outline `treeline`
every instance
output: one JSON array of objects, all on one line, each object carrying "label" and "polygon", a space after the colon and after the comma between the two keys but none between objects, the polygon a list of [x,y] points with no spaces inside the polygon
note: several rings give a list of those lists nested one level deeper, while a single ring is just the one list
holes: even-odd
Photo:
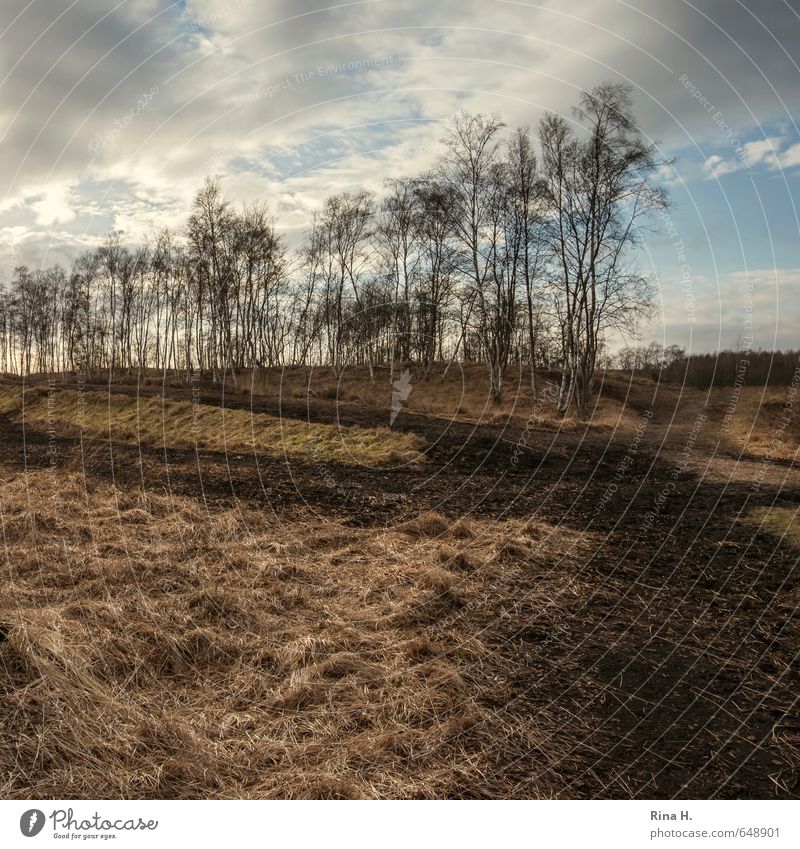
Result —
[{"label": "treeline", "polygon": [[658,164],[655,149],[636,128],[629,86],[607,83],[582,96],[571,120],[547,113],[534,135],[525,127],[506,134],[498,117],[460,113],[442,140],[444,152],[430,172],[411,178],[387,180],[383,197],[357,191],[329,197],[315,213],[300,249],[290,252],[264,204],[236,208],[223,195],[219,182],[209,178],[198,192],[182,233],[159,232],[144,246],[123,245],[120,234],[111,234],[102,246],[78,256],[71,270],[17,268],[0,297],[0,359],[6,371],[19,373],[109,370],[113,374],[151,369],[237,381],[242,370],[266,366],[326,364],[341,370],[348,364],[383,365],[411,361],[427,376],[435,363],[484,362],[493,398],[501,400],[504,370],[514,362],[561,370],[560,411],[586,413],[607,332],[612,328],[630,329],[650,303],[649,281],[636,271],[632,251],[646,219],[666,206],[666,196],[653,180]]},{"label": "treeline", "polygon": [[788,386],[800,382],[800,350],[780,351],[723,351],[711,354],[694,354],[676,361],[663,371],[662,379],[672,383],[678,383],[700,389],[741,385],[766,386]]},{"label": "treeline", "polygon": [[800,350],[775,351],[727,350],[714,353],[695,354],[687,355],[683,349],[675,345],[664,347],[654,342],[646,346],[628,347],[616,353],[608,362],[609,367],[631,372],[663,382],[684,385],[699,389],[750,385],[757,386],[787,386],[800,384]]}]

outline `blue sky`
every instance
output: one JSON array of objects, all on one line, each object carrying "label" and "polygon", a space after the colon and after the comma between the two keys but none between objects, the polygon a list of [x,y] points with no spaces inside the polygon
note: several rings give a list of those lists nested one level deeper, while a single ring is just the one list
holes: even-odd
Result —
[{"label": "blue sky", "polygon": [[[671,150],[675,158],[674,177],[665,181],[671,192],[673,230],[668,233],[662,224],[646,235],[646,251],[652,255],[652,271],[661,282],[661,318],[649,327],[654,338],[702,349],[715,349],[751,339],[749,347],[800,347],[800,256],[798,252],[798,218],[800,214],[800,162],[795,163],[794,138],[785,126],[764,126],[741,137],[742,149],[753,151],[751,156],[739,156],[714,143]],[[683,268],[689,264],[694,300],[692,311],[686,310]],[[686,262],[681,261],[677,251],[675,230],[685,248]],[[763,139],[772,141],[766,153]]]},{"label": "blue sky", "polygon": [[[331,192],[364,187],[379,192],[385,177],[421,172],[436,158],[444,126],[458,109],[500,113],[510,126],[535,125],[546,109],[567,114],[581,91],[609,78],[633,84],[640,127],[676,165],[661,174],[674,200],[670,221],[646,233],[639,264],[658,281],[658,311],[641,336],[709,351],[748,338],[754,347],[800,346],[800,268],[798,214],[800,75],[797,58],[800,24],[796,5],[782,0],[576,0],[571,4],[514,0],[361,0],[335,4],[321,0],[142,0],[4,1],[0,9],[0,126],[5,166],[0,177],[0,275],[19,264],[69,263],[79,249],[97,244],[112,227],[141,242],[158,226],[182,227],[192,195],[207,172],[219,174],[233,199],[267,201],[291,245],[297,243],[313,212]],[[676,250],[674,234],[679,234],[686,257]]]}]

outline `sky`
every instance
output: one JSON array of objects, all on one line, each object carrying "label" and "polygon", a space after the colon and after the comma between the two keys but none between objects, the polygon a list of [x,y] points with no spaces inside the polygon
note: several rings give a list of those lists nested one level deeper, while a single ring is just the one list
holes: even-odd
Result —
[{"label": "sky", "polygon": [[420,173],[437,158],[446,126],[458,110],[500,114],[508,127],[535,126],[547,109],[568,116],[581,92],[607,80],[632,84],[638,125],[669,163],[658,174],[673,200],[669,213],[643,232],[638,264],[656,283],[656,312],[641,324],[639,341],[681,345],[691,351],[712,351],[736,345],[747,348],[800,348],[800,0],[575,0],[571,3],[512,0],[214,0],[1,0],[0,16],[0,282],[20,263],[33,268],[70,263],[80,250],[98,244],[112,230],[121,230],[131,243],[143,242],[157,227],[183,228],[193,195],[206,175],[220,175],[226,193],[237,202],[265,201],[290,245],[297,245],[314,212],[331,193],[364,188],[380,193],[385,178]]}]

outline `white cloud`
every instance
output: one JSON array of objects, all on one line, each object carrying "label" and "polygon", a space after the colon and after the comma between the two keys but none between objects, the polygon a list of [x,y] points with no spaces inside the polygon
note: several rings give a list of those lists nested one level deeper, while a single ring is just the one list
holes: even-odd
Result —
[{"label": "white cloud", "polygon": [[44,187],[41,193],[36,195],[36,199],[29,202],[30,209],[34,212],[36,223],[45,226],[67,223],[75,219],[75,212],[73,204],[73,194],[74,184],[67,182],[52,183]]},{"label": "white cloud", "polygon": [[704,171],[707,179],[718,179],[726,174],[733,173],[739,170],[743,167],[738,160],[730,159],[727,160],[720,156],[712,153],[706,160],[703,166]]},{"label": "white cloud", "polygon": [[750,165],[763,164],[770,168],[774,168],[778,166],[778,160],[777,151],[786,143],[785,139],[777,137],[772,137],[745,143],[744,148],[747,158]]},{"label": "white cloud", "polygon": [[704,179],[717,179],[728,174],[759,167],[768,171],[777,171],[794,168],[800,166],[800,143],[792,143],[792,137],[787,134],[783,136],[773,136],[748,142],[736,148],[727,158],[715,153],[709,155],[703,165]]},{"label": "white cloud", "polygon": [[[567,9],[563,3],[399,0],[325,5],[315,0],[188,0],[182,7],[154,0],[134,0],[117,9],[100,0],[80,0],[50,27],[62,7],[23,0],[4,0],[2,16],[9,22],[25,8],[2,41],[0,79],[9,74],[2,93],[3,172],[0,176],[0,227],[25,227],[26,238],[18,240],[24,259],[34,266],[46,255],[68,262],[70,231],[76,251],[113,225],[140,239],[154,226],[179,226],[204,174],[221,173],[227,190],[238,200],[267,200],[283,228],[296,237],[326,193],[362,186],[379,190],[384,177],[419,172],[435,159],[444,122],[459,108],[501,113],[508,123],[535,125],[545,108],[568,114],[580,90],[605,79],[630,79],[636,87],[637,110],[643,129],[668,151],[693,145],[711,153],[707,165],[680,163],[683,178],[721,177],[742,167],[714,119],[678,80],[686,73],[729,124],[748,139],[763,123],[796,114],[800,101],[795,69],[769,33],[789,44],[799,30],[790,16],[776,6],[757,10],[764,28],[723,0],[705,0],[702,11],[724,27],[720,31],[687,4],[665,4],[656,0],[578,0]],[[787,129],[782,135],[746,145],[749,162],[771,168],[770,144],[783,168],[800,165],[800,148]],[[138,101],[155,86],[159,92],[140,110]],[[320,75],[318,68],[343,65],[345,70]],[[112,137],[108,143],[90,148],[101,133]],[[60,235],[55,243],[48,229],[56,226]],[[757,74],[743,50],[759,64]]]},{"label": "white cloud", "polygon": [[[15,196],[7,197],[0,207],[0,212],[7,212],[11,210],[26,210],[32,212],[35,223],[46,227],[54,224],[67,223],[75,219],[75,200],[74,191],[78,181],[61,180],[37,185],[24,186]],[[4,231],[19,230],[19,227],[6,227]]]},{"label": "white cloud", "polygon": [[663,339],[680,344],[695,351],[713,351],[746,344],[752,349],[798,349],[800,337],[800,267],[756,269],[722,275],[715,285],[702,285],[700,279],[694,278],[690,290],[680,278],[661,280],[661,314],[645,328],[644,337]]},{"label": "white cloud", "polygon": [[784,168],[800,167],[800,143],[795,143],[782,152],[780,156],[780,165]]}]

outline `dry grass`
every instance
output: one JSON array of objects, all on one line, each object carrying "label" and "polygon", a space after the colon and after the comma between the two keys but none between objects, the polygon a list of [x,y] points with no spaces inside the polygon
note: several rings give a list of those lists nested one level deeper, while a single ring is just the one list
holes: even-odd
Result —
[{"label": "dry grass", "polygon": [[26,391],[24,406],[21,388],[4,386],[0,391],[0,412],[13,414],[28,425],[44,429],[51,427],[70,432],[81,430],[91,436],[119,441],[134,441],[176,448],[196,448],[203,451],[244,452],[326,462],[380,466],[421,461],[423,441],[411,434],[394,432],[386,428],[339,427],[293,419],[282,419],[265,414],[152,397],[131,398],[125,395],[61,390],[49,393],[41,387]]},{"label": "dry grass", "polygon": [[[614,585],[598,589],[586,567],[601,538],[538,521],[458,519],[428,512],[391,529],[348,527],[295,507],[280,514],[248,507],[204,509],[199,499],[119,490],[100,480],[64,471],[13,472],[1,469],[0,518],[5,554],[0,594],[0,720],[7,732],[0,740],[0,794],[15,798],[437,798],[453,796],[538,797],[563,793],[560,771],[593,731],[583,710],[605,687],[581,666],[569,698],[553,699],[554,676],[574,663],[572,651],[593,606],[619,602]],[[175,402],[87,393],[32,391],[23,410],[18,389],[0,390],[0,411],[44,431],[51,420],[66,430],[80,427],[98,437],[195,446],[191,415],[203,415],[203,447],[378,464],[417,457],[414,438],[379,429],[340,429]],[[678,449],[697,412],[707,410],[712,425],[726,413],[725,398],[692,393],[679,401],[677,390],[659,388],[648,441],[672,420]],[[591,427],[624,431],[637,425],[654,387],[642,383],[607,394]],[[793,510],[776,508],[751,515],[766,530],[800,544]],[[735,445],[753,408],[746,390],[726,436]],[[756,432],[766,434],[780,412],[767,407]],[[795,591],[780,598],[787,612],[798,604]],[[617,626],[628,626],[628,608],[619,608]],[[431,405],[453,402],[430,389]],[[707,650],[707,635],[699,632],[697,654]],[[697,444],[715,439],[711,426]],[[482,389],[470,385],[475,405]],[[786,427],[786,446],[796,432]]]},{"label": "dry grass", "polygon": [[[537,422],[568,431],[581,431],[588,426],[594,433],[629,435],[639,427],[643,411],[654,411],[653,430],[668,427],[680,443],[686,426],[690,426],[698,415],[706,414],[710,424],[699,437],[709,448],[721,436],[727,446],[759,455],[771,450],[776,457],[793,458],[800,444],[800,420],[789,407],[789,425],[784,425],[789,388],[750,386],[702,391],[636,377],[632,378],[611,373],[597,376],[602,390],[593,400],[589,422],[578,421],[571,415],[563,420],[556,412],[558,373],[541,372],[537,374]],[[509,368],[505,376],[503,402],[494,405],[490,396],[485,368],[478,364],[455,364],[443,381],[439,365],[427,380],[414,366],[409,368],[411,391],[400,407],[405,411],[490,424],[524,426],[534,408],[528,369]],[[376,369],[376,382],[369,381],[366,367],[349,367],[339,379],[330,368],[303,368],[272,369],[252,387],[249,378],[245,380],[246,388],[268,395],[312,400],[319,399],[390,408],[392,397],[388,368]]]},{"label": "dry grass", "polygon": [[786,460],[795,459],[800,445],[800,417],[797,413],[797,398],[788,387],[744,387],[738,394],[732,388],[710,390],[708,404],[711,419],[720,430],[724,440],[738,449],[758,457],[768,456]]},{"label": "dry grass", "polygon": [[[417,366],[395,366],[395,380],[399,379],[403,371],[408,371],[410,392],[402,403],[402,410],[473,421],[500,422],[514,416],[527,417],[532,406],[529,374],[525,371],[509,369],[506,377],[504,401],[498,405],[494,404],[489,394],[485,367],[478,364],[457,364],[452,365],[445,380],[440,379],[444,367],[437,365],[427,380]],[[383,366],[375,368],[375,381],[371,383],[366,366],[348,367],[339,378],[330,367],[309,369],[302,367],[269,370],[253,383],[248,377],[244,383],[246,389],[260,394],[279,395],[296,399],[329,400],[387,408],[391,408],[393,388],[389,380],[390,370]]]},{"label": "dry grass", "polygon": [[[41,472],[4,476],[0,489],[6,555],[0,602],[0,715],[5,732],[0,743],[0,795],[17,798],[406,797],[549,795],[551,786],[521,783],[533,759],[542,771],[558,761],[558,745],[552,741],[542,754],[541,741],[558,729],[558,720],[545,709],[532,716],[530,704],[516,707],[499,670],[508,671],[507,638],[531,625],[560,634],[565,612],[582,598],[582,585],[567,575],[586,540],[540,523],[460,521],[456,526],[435,513],[393,530],[342,529],[305,515],[284,522],[263,511],[230,509],[208,515],[191,499],[134,496],[103,485],[87,487],[81,476]],[[515,609],[513,626],[503,611]],[[568,568],[550,569],[560,559]]]}]

